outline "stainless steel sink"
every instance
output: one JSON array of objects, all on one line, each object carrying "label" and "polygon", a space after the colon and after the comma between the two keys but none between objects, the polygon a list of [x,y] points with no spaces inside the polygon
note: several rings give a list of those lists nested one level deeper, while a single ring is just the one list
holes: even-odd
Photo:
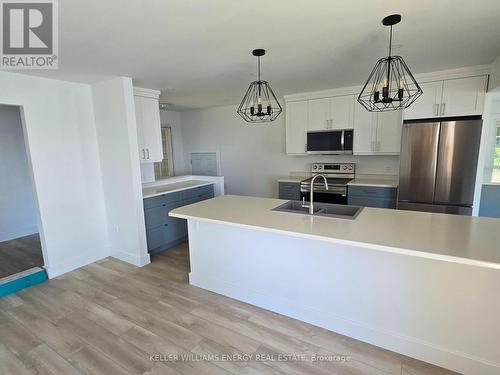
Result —
[{"label": "stainless steel sink", "polygon": [[[309,212],[309,208],[307,207],[302,207],[302,202],[300,201],[296,201],[292,200],[285,203],[273,209],[275,211],[291,212],[308,214]],[[318,204],[314,206],[314,212],[315,214],[319,212],[320,210],[320,204]]]},{"label": "stainless steel sink", "polygon": [[[359,206],[341,205],[324,203],[316,202],[314,205],[314,216],[328,217],[333,218],[349,219],[352,220],[356,218],[362,210],[364,208]],[[310,215],[308,208],[302,208],[302,201],[289,201],[281,205],[272,209],[274,211],[285,212]]]}]

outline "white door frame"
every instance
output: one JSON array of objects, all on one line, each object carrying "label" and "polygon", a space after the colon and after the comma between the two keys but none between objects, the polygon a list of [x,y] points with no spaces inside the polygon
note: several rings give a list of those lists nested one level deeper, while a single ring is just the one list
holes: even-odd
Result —
[{"label": "white door frame", "polygon": [[0,103],[0,105],[18,107],[22,126],[22,130],[26,153],[27,155],[28,167],[34,198],[35,210],[37,218],[37,224],[41,245],[44,267],[47,269],[49,266],[48,255],[44,232],[43,224],[40,212],[40,207],[34,175],[30,147],[29,137],[26,124],[24,105],[16,103]]}]

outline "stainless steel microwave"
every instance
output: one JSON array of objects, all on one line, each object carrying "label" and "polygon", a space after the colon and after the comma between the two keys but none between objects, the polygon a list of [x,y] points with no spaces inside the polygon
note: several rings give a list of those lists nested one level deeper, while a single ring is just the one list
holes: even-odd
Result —
[{"label": "stainless steel microwave", "polygon": [[309,131],[307,133],[307,154],[353,154],[353,129],[345,129],[343,130],[331,130]]}]

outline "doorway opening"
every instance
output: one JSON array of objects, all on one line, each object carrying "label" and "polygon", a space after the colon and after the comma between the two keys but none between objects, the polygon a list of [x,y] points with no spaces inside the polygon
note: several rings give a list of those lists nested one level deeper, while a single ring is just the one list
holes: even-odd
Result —
[{"label": "doorway opening", "polygon": [[15,279],[15,275],[23,275],[30,274],[29,270],[43,268],[44,264],[40,226],[40,218],[27,139],[23,116],[21,107],[9,105],[0,105],[0,287],[8,281]]}]

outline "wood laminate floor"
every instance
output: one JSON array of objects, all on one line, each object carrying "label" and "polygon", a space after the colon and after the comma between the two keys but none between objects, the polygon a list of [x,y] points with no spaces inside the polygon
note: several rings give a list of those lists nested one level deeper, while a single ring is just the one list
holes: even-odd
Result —
[{"label": "wood laminate floor", "polygon": [[31,235],[3,242],[0,242],[0,278],[12,275],[16,273],[21,272],[34,267],[39,267],[43,266],[43,258],[39,235],[37,234]]},{"label": "wood laminate floor", "polygon": [[[391,374],[395,375],[452,374],[448,371],[380,348],[201,289],[188,284],[188,247],[184,244],[162,254],[154,255],[151,264],[142,268],[137,268],[111,258],[87,266],[0,300],[0,374],[6,374],[266,374]],[[343,362],[278,361],[270,358],[285,354],[308,355],[316,354],[327,356],[342,355],[349,359]],[[210,354],[211,359],[225,355],[235,356],[252,355],[254,360],[232,361],[167,361],[169,354],[199,355],[198,360]],[[156,361],[150,358],[155,354],[160,355]]]}]

